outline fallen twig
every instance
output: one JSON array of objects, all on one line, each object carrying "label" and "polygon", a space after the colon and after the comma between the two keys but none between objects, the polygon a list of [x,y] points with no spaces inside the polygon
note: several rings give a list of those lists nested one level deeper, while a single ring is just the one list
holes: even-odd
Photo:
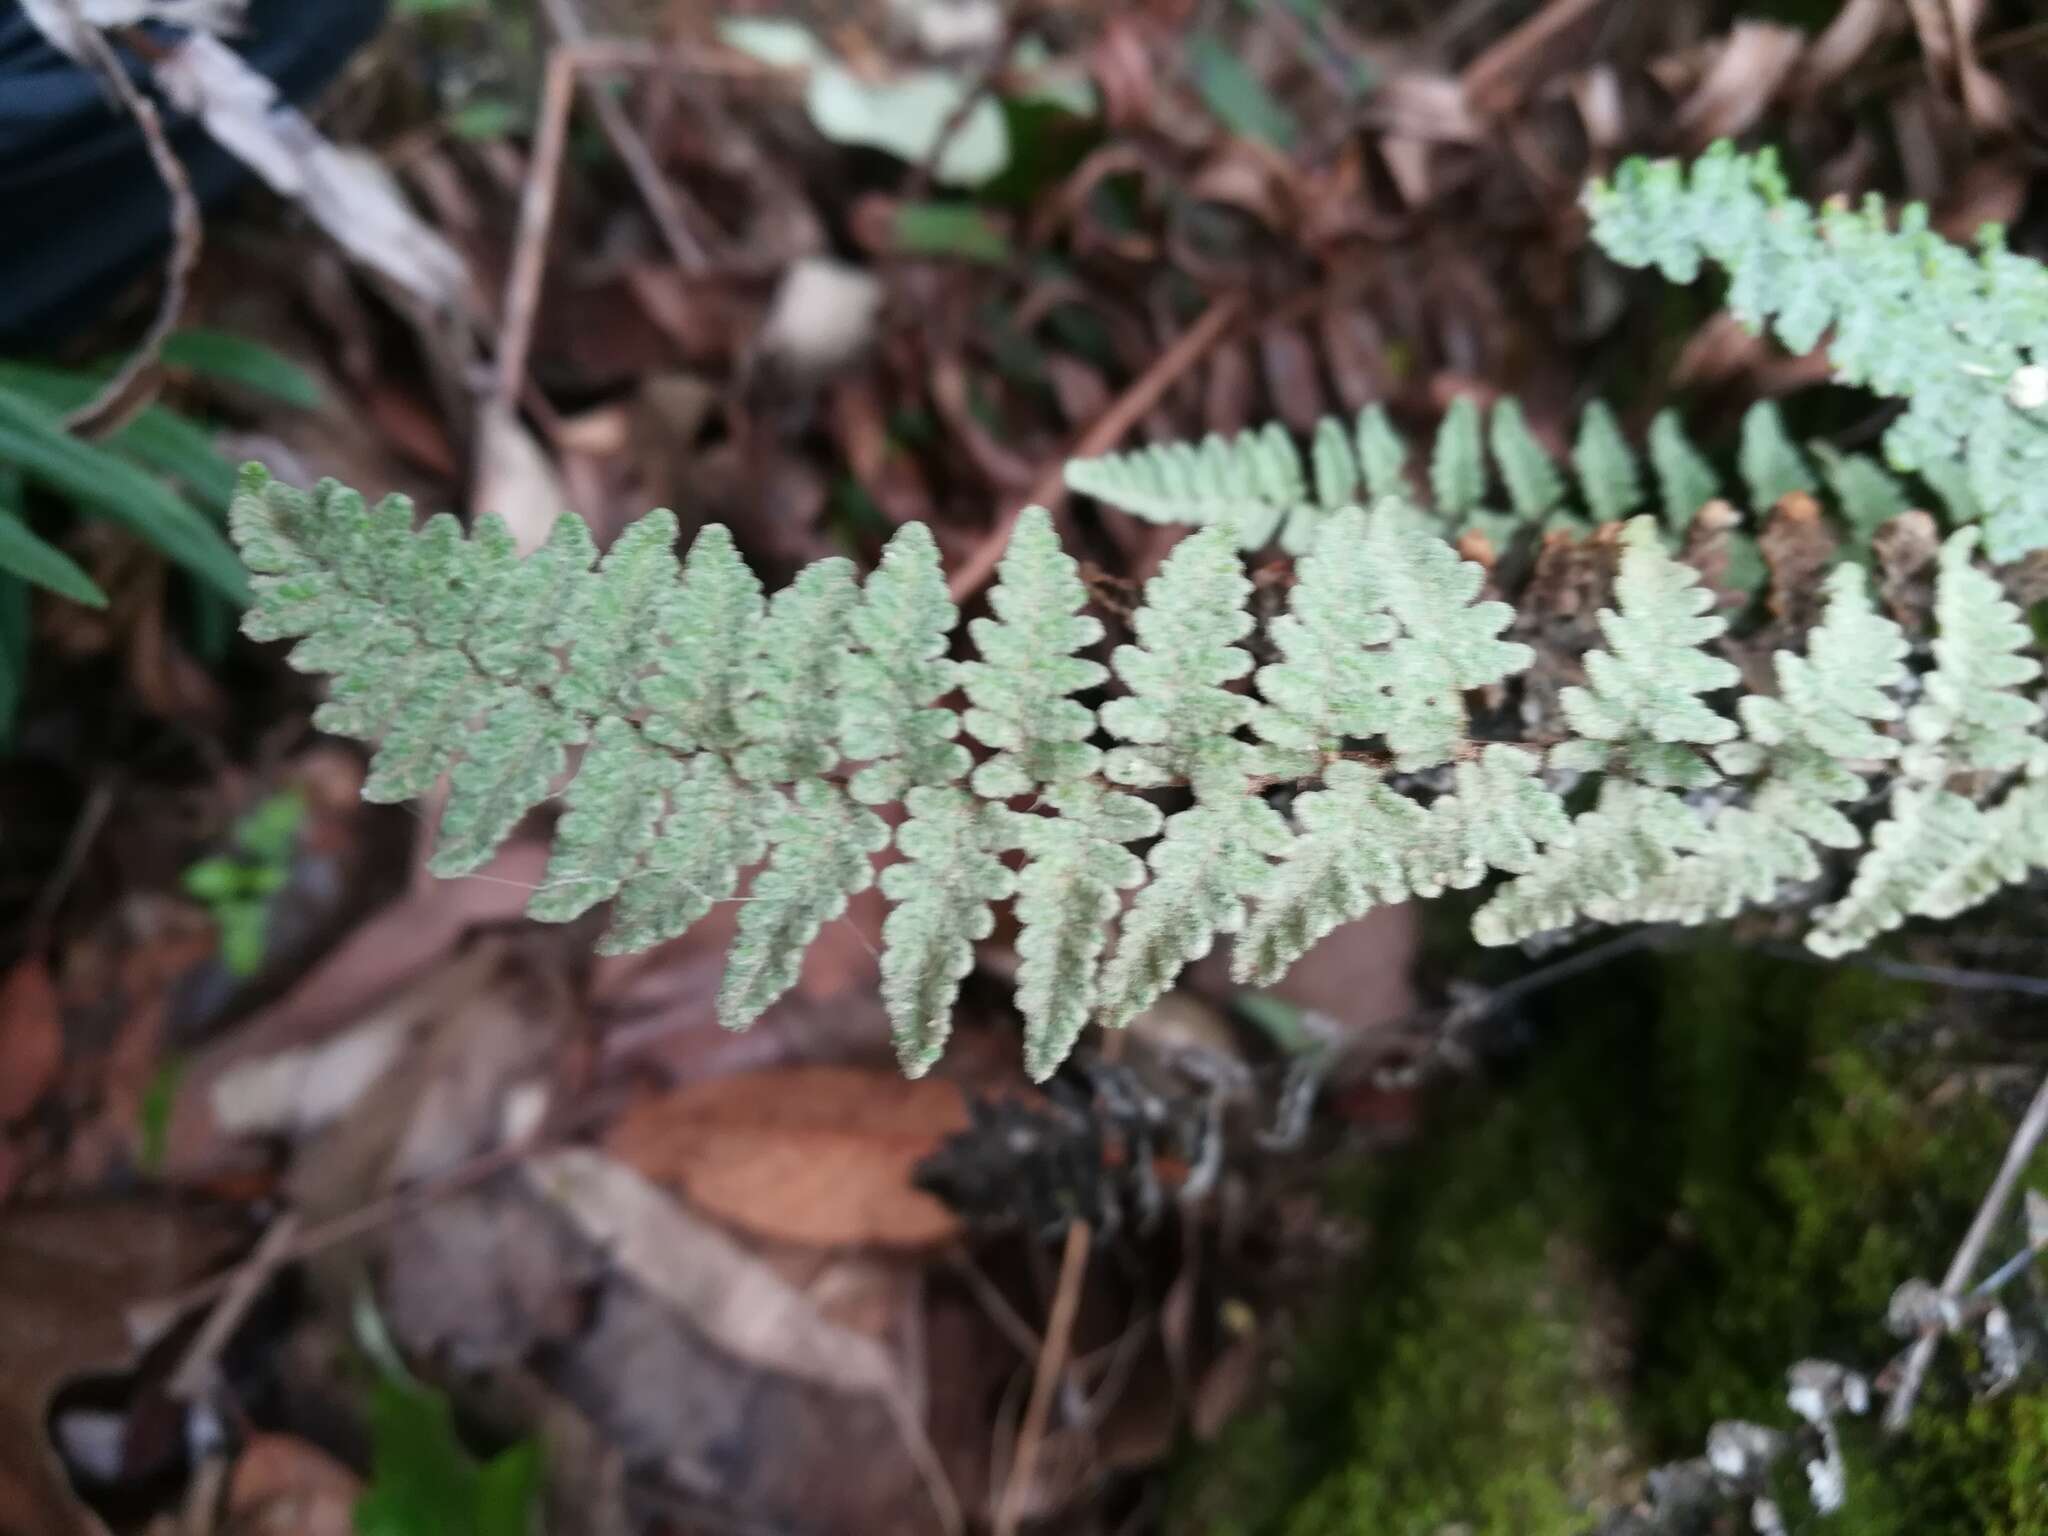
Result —
[{"label": "fallen twig", "polygon": [[1053,1394],[1066,1368],[1092,1234],[1089,1223],[1078,1219],[1069,1223],[1051,1312],[1035,1366],[1031,1393],[1019,1431],[1015,1452],[998,1501],[994,1526],[995,1536],[1014,1536],[1022,1516],[1022,1505],[1029,1492],[1048,1421]]},{"label": "fallen twig", "polygon": [[[646,143],[617,99],[600,88],[589,92],[589,102],[610,145],[626,168],[677,265],[687,272],[701,272],[708,264],[707,254],[690,229],[684,200],[660,169]],[[591,41],[589,29],[575,0],[542,0],[548,20],[564,45],[585,45]],[[590,73],[605,73],[602,65],[583,66]]]},{"label": "fallen twig", "polygon": [[949,581],[949,594],[957,605],[977,594],[995,572],[1017,520],[1026,506],[1037,505],[1056,510],[1066,496],[1064,469],[1068,459],[1095,456],[1111,450],[1153,408],[1168,388],[1215,344],[1245,308],[1246,295],[1234,291],[1215,299],[1197,320],[1141,374],[1080,438],[1069,452],[1043,474],[1025,498],[1009,507]]},{"label": "fallen twig", "polygon": [[213,1378],[217,1359],[275,1271],[280,1267],[300,1225],[297,1213],[285,1212],[273,1222],[251,1254],[229,1276],[219,1298],[167,1385],[167,1395],[175,1401],[190,1401],[202,1395]]},{"label": "fallen twig", "polygon": [[[2014,1133],[2004,1159],[1942,1281],[1941,1294],[1950,1300],[1960,1299],[2020,1177],[2048,1128],[2048,1077],[2044,1079]],[[1896,1433],[1905,1427],[1940,1338],[1932,1333],[1915,1341],[1906,1356],[1899,1380],[1887,1404],[1882,1423],[1887,1433]]]},{"label": "fallen twig", "polygon": [[134,82],[104,34],[82,17],[74,0],[61,0],[73,23],[76,42],[137,124],[152,162],[169,198],[172,241],[165,263],[163,291],[150,326],[129,358],[93,397],[65,416],[63,424],[69,432],[89,436],[108,430],[127,410],[138,382],[157,365],[163,345],[183,313],[189,277],[198,260],[203,242],[202,211],[183,165],[172,146],[156,106]]}]

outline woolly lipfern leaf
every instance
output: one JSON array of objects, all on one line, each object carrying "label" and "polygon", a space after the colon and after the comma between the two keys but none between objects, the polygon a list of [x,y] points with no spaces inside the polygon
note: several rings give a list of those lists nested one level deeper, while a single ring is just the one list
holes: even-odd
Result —
[{"label": "woolly lipfern leaf", "polygon": [[1698,696],[1733,685],[1738,675],[1733,665],[1700,649],[1724,630],[1725,622],[1707,612],[1714,602],[1694,571],[1666,555],[1650,518],[1637,518],[1626,527],[1616,593],[1619,611],[1603,610],[1598,619],[1609,648],[1586,656],[1587,686],[1566,688],[1560,698],[1568,720],[1581,739],[1561,744],[1551,757],[1555,766],[1581,770],[1620,769],[1650,786],[1697,788],[1713,779],[1712,769],[1689,746],[1724,742],[1736,732],[1733,723],[1704,704]]},{"label": "woolly lipfern leaf", "polygon": [[2048,368],[2044,368],[2044,337],[2048,337],[2048,270],[2009,251],[1997,226],[1986,227],[1973,253],[1934,234],[1923,206],[1908,205],[1893,223],[1875,197],[1856,209],[1834,202],[1817,210],[1791,197],[1774,153],[1743,155],[1721,143],[1687,169],[1673,162],[1630,161],[1586,192],[1596,241],[1618,262],[1657,267],[1673,281],[1690,282],[1707,262],[1727,271],[1731,312],[1755,330],[1770,329],[1793,352],[1810,351],[1826,334],[1828,357],[1837,378],[1904,401],[1907,408],[1888,430],[1884,445],[1894,468],[1911,471],[1948,459],[1966,464],[1970,490],[1987,511],[1986,548],[2001,562],[2048,544]]},{"label": "woolly lipfern leaf", "polygon": [[[675,520],[657,512],[622,534],[603,559],[572,516],[526,559],[488,518],[470,536],[393,498],[373,508],[332,484],[305,495],[249,472],[234,503],[232,528],[255,575],[251,635],[295,640],[294,665],[335,675],[320,723],[376,742],[365,793],[394,800],[446,786],[436,869],[474,870],[541,801],[563,799],[533,917],[567,921],[609,903],[608,952],[660,943],[730,899],[741,904],[717,1011],[743,1025],[795,982],[809,943],[882,873],[882,991],[906,1071],[925,1071],[943,1048],[961,984],[1003,901],[1015,899],[1018,1004],[1031,1074],[1053,1072],[1088,1022],[1127,1024],[1223,935],[1237,935],[1236,975],[1269,984],[1320,938],[1374,906],[1506,878],[1477,912],[1475,934],[1497,945],[1588,922],[1709,921],[1835,875],[1824,854],[1859,847],[1858,808],[1881,791],[1889,811],[1807,942],[1826,955],[1856,947],[1913,916],[1948,917],[2048,863],[2048,764],[2028,625],[1976,558],[1975,529],[1950,536],[1937,564],[1930,667],[1909,677],[1905,635],[1872,607],[1860,569],[1839,567],[1803,649],[1775,655],[1775,692],[1740,696],[1711,596],[1644,515],[1626,523],[1604,642],[1558,699],[1571,735],[1547,747],[1471,740],[1468,694],[1513,687],[1534,653],[1501,637],[1512,617],[1424,510],[1392,497],[1269,522],[1313,535],[1282,613],[1257,637],[1235,524],[1195,532],[1169,553],[1108,667],[1087,654],[1107,638],[1045,512],[1020,516],[966,659],[930,532],[900,530],[863,583],[846,560],[819,561],[769,601],[723,529],[703,529],[678,566]],[[1399,479],[1402,454],[1383,418],[1369,412],[1349,434],[1318,433],[1313,474],[1321,498]],[[1644,488],[1611,420],[1595,412],[1581,430],[1573,464],[1598,516],[1639,506]],[[1493,430],[1511,496],[1534,511],[1564,480],[1512,411]],[[1671,521],[1688,519],[1711,476],[1673,426],[1650,443]],[[1459,412],[1453,449],[1478,452],[1480,414]],[[1591,807],[1571,818],[1560,795],[1596,775]],[[1298,463],[1263,482],[1305,496]]]}]

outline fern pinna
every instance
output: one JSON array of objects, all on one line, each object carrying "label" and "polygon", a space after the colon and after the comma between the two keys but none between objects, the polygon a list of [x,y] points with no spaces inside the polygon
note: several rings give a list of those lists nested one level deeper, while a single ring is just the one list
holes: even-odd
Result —
[{"label": "fern pinna", "polygon": [[678,563],[674,516],[656,511],[599,554],[573,515],[524,560],[495,518],[467,537],[446,515],[415,524],[401,497],[374,506],[331,482],[302,493],[249,468],[234,503],[231,529],[256,580],[251,636],[297,640],[292,663],[335,679],[317,724],[379,743],[364,793],[376,801],[419,797],[446,780],[434,870],[474,872],[532,808],[558,793],[566,804],[532,916],[559,922],[611,902],[605,949],[637,950],[680,932],[721,901],[743,899],[718,1009],[728,1026],[746,1025],[794,982],[806,946],[885,866],[882,988],[906,1071],[924,1072],[942,1051],[959,985],[1001,902],[1013,901],[1028,1067],[1041,1079],[1058,1066],[1087,1022],[1126,1024],[1226,934],[1241,981],[1272,982],[1324,934],[1376,906],[1506,877],[1476,913],[1476,936],[1503,945],[1586,921],[1711,922],[1824,875],[1823,853],[1863,842],[1853,811],[1880,792],[1889,799],[1862,864],[1807,941],[1825,955],[1857,947],[1914,915],[1948,916],[2048,862],[2048,774],[2025,622],[1975,560],[1977,531],[1954,533],[1942,550],[1931,654],[1915,673],[1900,628],[1875,609],[1857,567],[1836,569],[1803,654],[1777,654],[1774,692],[1740,696],[1708,593],[1644,515],[1622,525],[1613,602],[1579,684],[1561,694],[1567,737],[1543,745],[1472,739],[1467,697],[1511,683],[1534,659],[1431,517],[1396,496],[1329,511],[1303,556],[1284,612],[1257,638],[1234,529],[1209,527],[1183,539],[1149,583],[1129,641],[1096,660],[1105,633],[1043,510],[1020,518],[964,660],[932,535],[905,525],[863,582],[847,560],[821,560],[769,599],[720,526],[706,527]]}]

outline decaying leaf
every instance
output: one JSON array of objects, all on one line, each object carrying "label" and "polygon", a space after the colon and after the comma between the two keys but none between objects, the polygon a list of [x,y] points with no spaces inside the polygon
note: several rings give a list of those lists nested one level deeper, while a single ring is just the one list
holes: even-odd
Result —
[{"label": "decaying leaf", "polygon": [[62,1033],[58,1000],[46,964],[33,955],[19,962],[0,985],[0,1125],[19,1119],[36,1105],[54,1080],[62,1060]]},{"label": "decaying leaf", "polygon": [[86,1372],[122,1370],[145,1340],[130,1322],[130,1308],[184,1284],[222,1258],[232,1234],[224,1223],[194,1208],[162,1201],[106,1201],[11,1208],[0,1226],[0,1531],[14,1536],[104,1536],[105,1526],[76,1499],[44,1432],[51,1397],[65,1382]]},{"label": "decaying leaf", "polygon": [[607,1143],[610,1154],[647,1177],[683,1191],[693,1204],[728,1224],[762,1238],[819,1247],[863,1244],[913,1248],[940,1243],[957,1233],[957,1220],[943,1205],[911,1184],[912,1169],[969,1121],[959,1089],[934,1079],[905,1080],[895,1071],[828,1066],[798,1066],[703,1081],[637,1104],[618,1122]]}]

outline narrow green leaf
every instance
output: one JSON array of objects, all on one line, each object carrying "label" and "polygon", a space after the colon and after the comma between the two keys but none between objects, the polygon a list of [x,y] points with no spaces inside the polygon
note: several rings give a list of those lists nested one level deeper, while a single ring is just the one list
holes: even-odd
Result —
[{"label": "narrow green leaf", "polygon": [[239,605],[249,601],[247,577],[232,548],[201,514],[149,476],[112,453],[69,436],[57,416],[15,392],[0,389],[0,462],[12,463],[24,476],[121,525]]},{"label": "narrow green leaf", "polygon": [[104,608],[108,598],[70,557],[32,532],[17,512],[0,500],[0,569],[32,584],[89,607]]},{"label": "narrow green leaf", "polygon": [[897,205],[891,223],[891,246],[897,253],[910,256],[944,257],[990,265],[1005,265],[1015,257],[1007,233],[988,213],[970,203],[911,202]]},{"label": "narrow green leaf", "polygon": [[1480,408],[1470,396],[1456,397],[1440,424],[1431,457],[1430,475],[1432,494],[1438,511],[1455,525],[1479,510],[1486,494],[1487,476]]},{"label": "narrow green leaf", "polygon": [[1203,31],[1188,39],[1187,59],[1197,89],[1212,112],[1235,135],[1263,142],[1282,151],[1289,150],[1301,135],[1296,116],[1260,83],[1233,49],[1214,33]]},{"label": "narrow green leaf", "polygon": [[192,327],[176,331],[166,339],[160,354],[164,365],[233,383],[283,403],[306,409],[317,409],[323,402],[323,392],[310,373],[274,349],[254,339],[213,329]]}]

